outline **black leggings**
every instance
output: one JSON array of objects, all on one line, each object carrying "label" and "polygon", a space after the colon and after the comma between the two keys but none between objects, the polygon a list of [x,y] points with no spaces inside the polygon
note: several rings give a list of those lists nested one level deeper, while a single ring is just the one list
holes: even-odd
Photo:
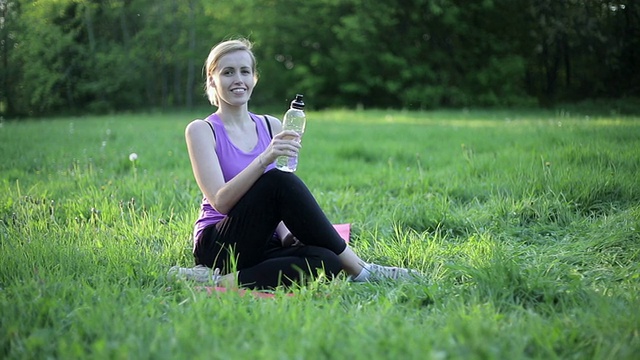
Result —
[{"label": "black leggings", "polygon": [[[259,178],[247,193],[243,196],[222,221],[205,229],[202,235],[196,242],[194,254],[196,264],[221,269],[224,274],[237,269],[240,286],[259,289],[274,288],[279,285],[287,286],[318,275],[318,269],[322,269],[327,276],[334,277],[343,269],[338,255],[346,249],[346,243],[335,230],[304,183],[294,174],[272,169]],[[282,248],[274,233],[276,227],[281,220],[304,246]]]}]

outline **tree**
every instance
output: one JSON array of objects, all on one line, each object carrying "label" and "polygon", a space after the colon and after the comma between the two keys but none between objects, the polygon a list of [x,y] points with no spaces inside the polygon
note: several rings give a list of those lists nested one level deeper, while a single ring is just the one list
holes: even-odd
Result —
[{"label": "tree", "polygon": [[67,7],[72,1],[44,2],[36,2],[32,4],[26,1],[17,1],[17,7],[19,12],[21,28],[20,33],[15,36],[14,45],[10,55],[19,65],[11,69],[16,71],[13,83],[10,90],[16,97],[15,111],[23,111],[32,114],[39,114],[49,110],[57,110],[74,101],[74,93],[72,75],[77,65],[77,55],[80,51],[73,43],[78,30],[73,21],[65,21],[70,18]]},{"label": "tree", "polygon": [[18,67],[14,64],[11,51],[10,51],[15,45],[15,38],[19,26],[18,22],[17,9],[18,4],[14,1],[0,0],[0,52],[2,68],[0,71],[0,114],[12,114],[14,111],[15,94],[13,94],[12,89],[10,85],[17,82]]},{"label": "tree", "polygon": [[419,108],[477,106],[504,106],[535,103],[551,106],[558,101],[575,101],[598,97],[631,97],[639,95],[638,50],[640,46],[640,7],[634,2],[602,0],[359,0],[227,0],[223,2],[193,0],[0,0],[0,116],[52,114],[70,112],[99,112],[206,105],[202,89],[203,77],[198,74],[211,47],[225,38],[246,37],[254,42],[260,79],[252,104],[283,109],[297,92],[306,94],[311,108],[336,107]]},{"label": "tree", "polygon": [[613,97],[638,95],[640,89],[632,84],[638,84],[639,77],[635,70],[640,34],[640,29],[638,9],[635,3],[624,4],[605,0],[595,1],[543,0],[529,2],[531,38],[533,51],[525,55],[529,61],[527,68],[527,90],[539,98],[542,104],[551,105],[559,100],[576,100],[594,97]]}]

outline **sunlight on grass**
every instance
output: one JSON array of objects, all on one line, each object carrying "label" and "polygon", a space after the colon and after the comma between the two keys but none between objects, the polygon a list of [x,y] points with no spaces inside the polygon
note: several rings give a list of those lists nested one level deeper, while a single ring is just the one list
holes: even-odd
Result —
[{"label": "sunlight on grass", "polygon": [[167,281],[166,272],[171,265],[192,266],[191,233],[201,195],[192,176],[184,140],[184,126],[196,116],[187,113],[126,115],[4,122],[0,130],[0,313],[0,353],[5,358],[179,358],[211,356],[218,358],[435,358],[556,358],[633,359],[640,350],[640,297],[640,118],[543,111],[459,111],[413,112],[336,110],[310,113],[298,170],[333,223],[352,223],[351,243],[366,261],[417,268],[426,276],[412,283],[353,284],[342,279],[330,283],[322,279],[300,288],[278,289],[270,300],[231,292],[208,294],[193,283]]}]

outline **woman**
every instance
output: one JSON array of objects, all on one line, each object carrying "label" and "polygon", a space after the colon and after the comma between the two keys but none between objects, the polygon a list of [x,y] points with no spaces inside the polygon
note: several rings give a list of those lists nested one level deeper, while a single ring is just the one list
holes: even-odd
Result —
[{"label": "woman", "polygon": [[331,279],[343,270],[356,282],[389,278],[396,279],[409,277],[413,274],[406,269],[368,264],[361,260],[337,233],[303,182],[295,174],[274,170],[274,162],[278,156],[296,156],[301,146],[297,132],[282,131],[282,124],[278,119],[268,116],[257,116],[248,111],[248,102],[258,80],[255,59],[248,39],[223,41],[212,49],[206,62],[206,92],[211,103],[218,110],[204,120],[193,120],[186,128],[185,135],[194,176],[204,195],[200,216],[194,228],[194,255],[196,264],[194,268],[172,267],[170,275],[227,287],[240,286],[259,289],[267,289],[299,283],[318,276],[321,271]]}]

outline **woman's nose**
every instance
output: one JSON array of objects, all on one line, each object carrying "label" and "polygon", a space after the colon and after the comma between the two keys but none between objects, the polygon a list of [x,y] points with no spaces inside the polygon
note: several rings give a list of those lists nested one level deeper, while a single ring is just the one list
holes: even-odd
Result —
[{"label": "woman's nose", "polygon": [[243,83],[242,76],[241,72],[238,71],[234,73],[233,78],[233,82],[236,83],[238,82]]}]

